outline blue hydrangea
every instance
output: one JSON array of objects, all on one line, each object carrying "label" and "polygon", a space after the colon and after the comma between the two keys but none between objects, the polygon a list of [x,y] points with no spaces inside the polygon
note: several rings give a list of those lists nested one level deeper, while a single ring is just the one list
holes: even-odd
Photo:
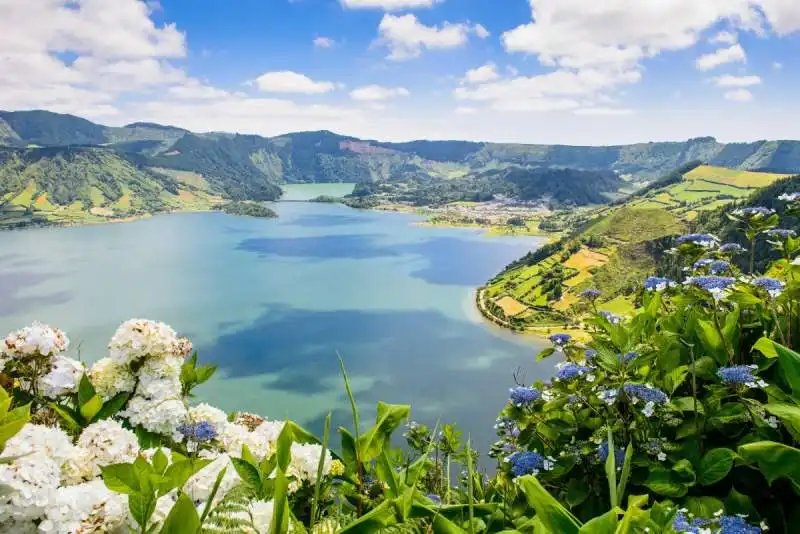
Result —
[{"label": "blue hydrangea", "polygon": [[560,381],[567,382],[584,375],[588,374],[591,371],[586,367],[570,362],[558,364],[558,370],[556,374],[555,380]]},{"label": "blue hydrangea", "polygon": [[780,229],[774,228],[776,229],[771,229],[764,231],[764,235],[765,234],[772,238],[784,239],[793,238],[797,235],[794,230],[786,229]]},{"label": "blue hydrangea", "polygon": [[660,389],[644,384],[640,384],[628,383],[623,386],[623,390],[632,400],[636,401],[640,400],[646,402],[651,402],[662,405],[668,403],[668,396]]},{"label": "blue hydrangea", "polygon": [[724,260],[715,260],[710,264],[709,268],[709,272],[713,275],[718,275],[730,270],[731,266],[729,262]]},{"label": "blue hydrangea", "polygon": [[691,277],[686,280],[685,284],[695,286],[710,292],[715,299],[719,299],[727,289],[737,281],[733,277],[710,276],[699,276],[697,277]]},{"label": "blue hydrangea", "polygon": [[586,349],[584,353],[585,358],[587,363],[590,363],[597,355],[597,351],[593,349]]},{"label": "blue hydrangea", "polygon": [[701,530],[700,529],[712,523],[712,520],[700,518],[694,518],[690,520],[685,514],[685,510],[679,510],[673,520],[672,528],[676,532],[682,534],[700,534]]},{"label": "blue hydrangea", "polygon": [[510,389],[510,400],[513,405],[519,407],[530,405],[542,396],[540,391],[534,388],[528,387],[517,387]]},{"label": "blue hydrangea", "polygon": [[719,241],[717,237],[710,234],[690,234],[681,236],[676,239],[676,243],[679,245],[688,244],[692,244],[708,248],[716,245]]},{"label": "blue hydrangea", "polygon": [[790,202],[794,202],[800,199],[800,192],[793,192],[795,193],[782,194],[777,198],[780,200]]},{"label": "blue hydrangea", "polygon": [[644,286],[645,290],[650,291],[662,291],[667,288],[672,287],[675,283],[670,278],[652,276],[645,279]]},{"label": "blue hydrangea", "polygon": [[544,467],[545,458],[541,454],[534,452],[529,452],[525,451],[512,454],[508,459],[508,461],[511,465],[511,471],[516,477],[531,474],[538,474]]},{"label": "blue hydrangea", "polygon": [[[617,469],[621,469],[624,463],[626,454],[625,449],[616,447],[614,451],[614,455],[615,465]],[[598,448],[598,457],[601,463],[605,463],[609,455],[609,445],[607,441],[601,444]]]},{"label": "blue hydrangea", "polygon": [[753,285],[762,289],[766,291],[774,298],[781,294],[785,286],[784,282],[773,278],[765,277],[760,277],[762,278],[757,278],[752,281]]},{"label": "blue hydrangea", "polygon": [[441,498],[439,495],[431,493],[432,494],[427,494],[426,496],[429,500],[433,501],[433,503],[437,505],[441,504]]},{"label": "blue hydrangea", "polygon": [[750,525],[746,522],[744,517],[736,515],[738,516],[723,516],[719,518],[719,528],[720,526],[719,534],[761,534],[762,529],[758,527]]},{"label": "blue hydrangea", "polygon": [[187,423],[178,427],[178,432],[183,435],[186,440],[192,442],[199,443],[213,440],[216,437],[217,433],[214,427],[209,423],[205,421],[195,423]]},{"label": "blue hydrangea", "polygon": [[771,209],[763,207],[742,207],[744,208],[739,208],[733,211],[734,215],[742,217],[755,218],[768,217],[776,212]]},{"label": "blue hydrangea", "polygon": [[705,258],[697,261],[693,264],[692,268],[696,270],[701,268],[706,267],[713,263],[714,260],[709,258]]},{"label": "blue hydrangea", "polygon": [[757,366],[753,365],[737,365],[739,366],[723,367],[718,369],[717,375],[725,385],[745,386],[751,388],[762,387],[766,387],[767,383],[753,374],[757,370]]},{"label": "blue hydrangea", "polygon": [[625,355],[620,354],[619,357],[619,361],[624,364],[627,364],[633,360],[639,357],[638,353],[634,351],[631,351],[624,354]]},{"label": "blue hydrangea", "polygon": [[550,335],[548,339],[556,346],[561,347],[567,344],[572,339],[570,335],[563,333],[556,334]]},{"label": "blue hydrangea", "polygon": [[745,248],[736,243],[726,243],[721,245],[719,249],[721,253],[730,254],[741,254],[745,252]]},{"label": "blue hydrangea", "polygon": [[622,318],[608,311],[602,310],[597,312],[603,317],[610,323],[615,325],[620,323],[622,320]]},{"label": "blue hydrangea", "polygon": [[594,289],[588,289],[580,293],[580,297],[586,299],[588,299],[592,300],[598,298],[601,294],[602,293],[598,290]]}]

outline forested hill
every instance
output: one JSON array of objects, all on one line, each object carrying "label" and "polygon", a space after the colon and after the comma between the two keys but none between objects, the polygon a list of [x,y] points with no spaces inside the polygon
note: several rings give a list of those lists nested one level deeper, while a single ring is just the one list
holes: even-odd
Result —
[{"label": "forested hill", "polygon": [[[269,138],[252,135],[219,134],[193,134],[180,128],[149,123],[133,123],[123,127],[106,127],[78,117],[37,110],[17,112],[0,112],[0,143],[11,147],[82,145],[101,145],[158,159],[158,164],[201,173],[207,164],[231,172],[239,172],[252,166],[273,182],[332,182],[345,180],[376,181],[399,178],[456,178],[479,172],[512,166],[526,168],[565,168],[596,171],[613,171],[620,175],[632,175],[634,179],[651,180],[692,161],[733,168],[786,173],[800,173],[800,141],[764,141],[724,144],[708,136],[679,142],[660,142],[598,147],[554,145],[535,145],[450,141],[419,141],[392,143],[357,139],[324,131],[293,133]],[[223,161],[212,161],[214,156],[198,158],[199,152],[224,153]],[[185,137],[190,153],[187,157],[179,144]]]}]

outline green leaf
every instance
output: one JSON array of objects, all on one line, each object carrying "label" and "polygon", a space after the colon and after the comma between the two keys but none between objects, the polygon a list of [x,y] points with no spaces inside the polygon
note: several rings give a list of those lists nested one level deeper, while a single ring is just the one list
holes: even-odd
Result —
[{"label": "green leaf", "polygon": [[128,506],[131,515],[142,530],[147,525],[155,510],[156,502],[155,496],[151,494],[145,494],[136,493],[128,495]]},{"label": "green leaf", "polygon": [[246,444],[242,444],[241,459],[248,463],[253,467],[257,468],[259,463],[256,457],[252,453],[248,446]]},{"label": "green leaf", "polygon": [[753,346],[753,350],[759,351],[762,355],[768,358],[777,358],[778,354],[776,350],[775,345],[773,341],[767,337],[761,337]]},{"label": "green leaf", "polygon": [[317,483],[314,487],[312,502],[310,522],[310,527],[313,527],[318,515],[320,497],[325,461],[329,447],[331,421],[332,415],[330,411],[326,417],[323,429],[323,439],[321,447],[321,453],[317,468]]},{"label": "green leaf", "polygon": [[104,482],[107,488],[115,492],[130,495],[137,493],[141,490],[141,485],[139,476],[133,465],[129,463],[123,464],[114,464],[100,467]]},{"label": "green leaf", "polygon": [[376,424],[368,431],[358,439],[358,448],[359,460],[364,463],[375,459],[385,447],[389,444],[391,435],[409,416],[410,412],[410,406],[406,405],[393,405],[379,402],[377,409]]},{"label": "green leaf", "polygon": [[226,466],[219,472],[216,479],[211,492],[207,500],[202,513],[200,520],[201,525],[205,520],[209,513],[214,502],[220,486],[225,475],[227,471],[228,467]]},{"label": "green leaf", "polygon": [[214,375],[217,370],[217,366],[207,365],[196,368],[196,384],[199,385],[207,381]]},{"label": "green leaf", "polygon": [[386,500],[366,514],[345,526],[338,534],[373,534],[380,531],[385,528],[397,524],[398,520],[395,515],[394,504],[394,500]]},{"label": "green leaf", "polygon": [[354,473],[356,470],[357,455],[355,439],[351,433],[345,427],[339,427],[338,430],[341,437],[342,459],[348,473]]},{"label": "green leaf", "polygon": [[633,451],[632,442],[630,442],[626,448],[625,455],[619,481],[617,488],[617,505],[621,505],[626,489],[627,484],[630,476]]},{"label": "green leaf", "polygon": [[551,347],[550,347],[543,350],[537,355],[536,359],[537,361],[541,361],[549,357],[555,353],[555,349]]},{"label": "green leaf", "polygon": [[78,394],[78,406],[82,407],[93,398],[97,394],[91,382],[85,373],[81,378],[79,383]]},{"label": "green leaf", "polygon": [[747,516],[752,520],[760,517],[760,516],[751,500],[748,496],[738,492],[735,488],[731,488],[729,493],[724,502],[726,511],[729,515],[738,514],[743,514]]},{"label": "green leaf", "polygon": [[696,360],[693,366],[695,370],[695,373],[698,377],[710,380],[714,380],[716,375],[717,367],[718,367],[715,361],[710,356],[702,356]]},{"label": "green leaf", "polygon": [[518,478],[518,483],[525,495],[529,504],[536,510],[536,515],[550,532],[561,534],[577,534],[581,526],[581,522],[559,503],[539,482],[534,476],[529,475]]},{"label": "green leaf", "polygon": [[792,435],[795,441],[800,441],[800,407],[795,405],[780,403],[772,403],[764,406],[764,408],[772,414],[780,419]]},{"label": "green leaf", "polygon": [[721,365],[726,363],[728,355],[725,352],[723,341],[715,326],[709,321],[697,319],[696,324],[696,334],[704,353],[712,356],[717,363]]},{"label": "green leaf", "polygon": [[[671,404],[680,410],[684,412],[695,412],[695,399],[692,397],[679,397],[672,399]],[[702,414],[704,413],[704,408],[702,403],[698,398],[696,405],[696,409],[697,413]]]},{"label": "green leaf", "polygon": [[780,364],[787,381],[790,386],[795,397],[800,397],[800,355],[788,348],[774,342],[774,347],[777,353]]},{"label": "green leaf", "polygon": [[176,488],[181,488],[192,476],[210,463],[212,461],[205,459],[187,459],[175,461],[173,452],[173,463],[167,469],[164,474],[166,482],[158,488],[160,493],[166,493]]},{"label": "green leaf", "polygon": [[30,403],[12,410],[7,414],[0,424],[0,449],[4,446],[6,442],[20,431],[30,419]]},{"label": "green leaf", "polygon": [[285,425],[282,430],[277,440],[276,447],[277,466],[280,471],[286,472],[291,461],[291,445],[293,441],[293,435],[291,425]]},{"label": "green leaf", "polygon": [[763,441],[743,445],[738,448],[738,453],[747,463],[757,463],[761,472],[770,484],[778,478],[786,478],[800,485],[800,450],[783,444],[770,441]]},{"label": "green leaf", "polygon": [[672,470],[658,467],[650,469],[647,480],[643,484],[656,493],[667,497],[676,498],[685,496],[688,492],[689,487],[694,483],[688,481],[678,473]]},{"label": "green leaf", "polygon": [[708,451],[703,457],[697,470],[697,481],[703,485],[711,485],[716,483],[725,478],[731,469],[736,455],[733,450],[725,448],[718,448]]},{"label": "green leaf", "polygon": [[271,528],[270,532],[277,533],[284,533],[288,531],[289,519],[290,513],[288,503],[288,480],[286,476],[285,471],[279,468],[275,478],[275,487],[273,500],[274,504],[274,509]]},{"label": "green leaf", "polygon": [[0,388],[0,421],[8,411],[11,405],[11,398],[6,391],[2,388]]},{"label": "green leaf", "polygon": [[84,403],[81,404],[80,409],[81,414],[87,422],[91,422],[95,416],[99,413],[103,406],[103,402],[101,397],[96,394]]},{"label": "green leaf", "polygon": [[131,392],[123,392],[116,395],[104,403],[102,407],[94,417],[95,421],[103,420],[114,416],[124,407],[131,395]]},{"label": "green leaf", "polygon": [[578,478],[570,478],[567,487],[566,502],[572,509],[585,501],[589,494],[589,488],[585,481]]},{"label": "green leaf", "polygon": [[684,506],[688,509],[690,513],[697,517],[706,518],[712,518],[717,511],[724,510],[724,505],[722,501],[712,497],[704,496],[702,497],[693,497],[687,498],[684,502]]},{"label": "green leaf", "polygon": [[594,518],[579,528],[579,534],[615,534],[619,522],[616,510],[612,510],[602,515]]},{"label": "green leaf", "polygon": [[671,396],[683,383],[688,375],[689,371],[689,366],[683,365],[675,368],[668,372],[664,378],[665,380],[665,386]]},{"label": "green leaf", "polygon": [[160,533],[163,534],[194,534],[199,531],[201,523],[196,509],[192,501],[186,494],[182,493],[165,520]]},{"label": "green leaf", "polygon": [[617,493],[616,463],[615,458],[616,456],[612,430],[608,427],[607,437],[608,452],[604,467],[609,488],[610,500],[610,506],[613,508],[619,505],[619,501]]},{"label": "green leaf", "polygon": [[385,450],[384,449],[378,457],[375,468],[378,479],[389,486],[388,495],[391,498],[395,498],[400,496],[401,490],[393,468]]},{"label": "green leaf", "polygon": [[231,457],[231,461],[235,469],[244,483],[255,491],[258,491],[261,486],[261,478],[258,469],[246,460],[238,458]]},{"label": "green leaf", "polygon": [[722,406],[720,410],[716,411],[709,420],[714,425],[719,427],[732,424],[739,424],[749,420],[749,416],[745,407],[741,404],[737,402],[732,402]]}]

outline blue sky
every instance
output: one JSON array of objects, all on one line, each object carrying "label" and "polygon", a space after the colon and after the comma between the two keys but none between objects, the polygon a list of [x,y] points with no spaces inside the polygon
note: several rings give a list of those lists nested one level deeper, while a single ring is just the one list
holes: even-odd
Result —
[{"label": "blue sky", "polygon": [[11,0],[0,7],[0,109],[41,108],[76,114],[113,126],[141,120],[173,124],[199,131],[221,130],[274,135],[290,131],[328,129],[350,135],[387,140],[460,139],[539,143],[608,144],[681,139],[712,134],[725,142],[800,137],[798,52],[800,48],[800,2],[793,0],[394,0],[116,0]]}]

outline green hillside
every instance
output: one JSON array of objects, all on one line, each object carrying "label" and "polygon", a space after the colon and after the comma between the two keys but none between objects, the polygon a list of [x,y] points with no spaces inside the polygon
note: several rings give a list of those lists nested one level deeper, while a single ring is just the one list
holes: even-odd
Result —
[{"label": "green hillside", "polygon": [[[505,326],[517,329],[551,325],[563,325],[575,322],[588,310],[578,297],[583,290],[597,288],[603,290],[596,307],[617,314],[627,314],[633,310],[634,304],[631,297],[646,276],[657,271],[662,263],[663,238],[694,229],[718,231],[722,236],[733,238],[733,227],[718,207],[739,205],[752,198],[762,200],[778,186],[785,183],[788,175],[744,171],[704,165],[689,165],[683,174],[670,173],[658,181],[661,187],[649,188],[624,202],[598,208],[572,217],[573,232],[566,237],[518,260],[489,282],[479,293],[479,304],[486,315]],[[769,258],[768,250],[763,250],[764,262]]]},{"label": "green hillside", "polygon": [[222,199],[212,190],[181,182],[173,177],[138,166],[114,151],[101,148],[61,148],[18,149],[0,148],[0,228],[50,224],[76,224],[116,220],[158,212],[179,209],[208,209]]}]

